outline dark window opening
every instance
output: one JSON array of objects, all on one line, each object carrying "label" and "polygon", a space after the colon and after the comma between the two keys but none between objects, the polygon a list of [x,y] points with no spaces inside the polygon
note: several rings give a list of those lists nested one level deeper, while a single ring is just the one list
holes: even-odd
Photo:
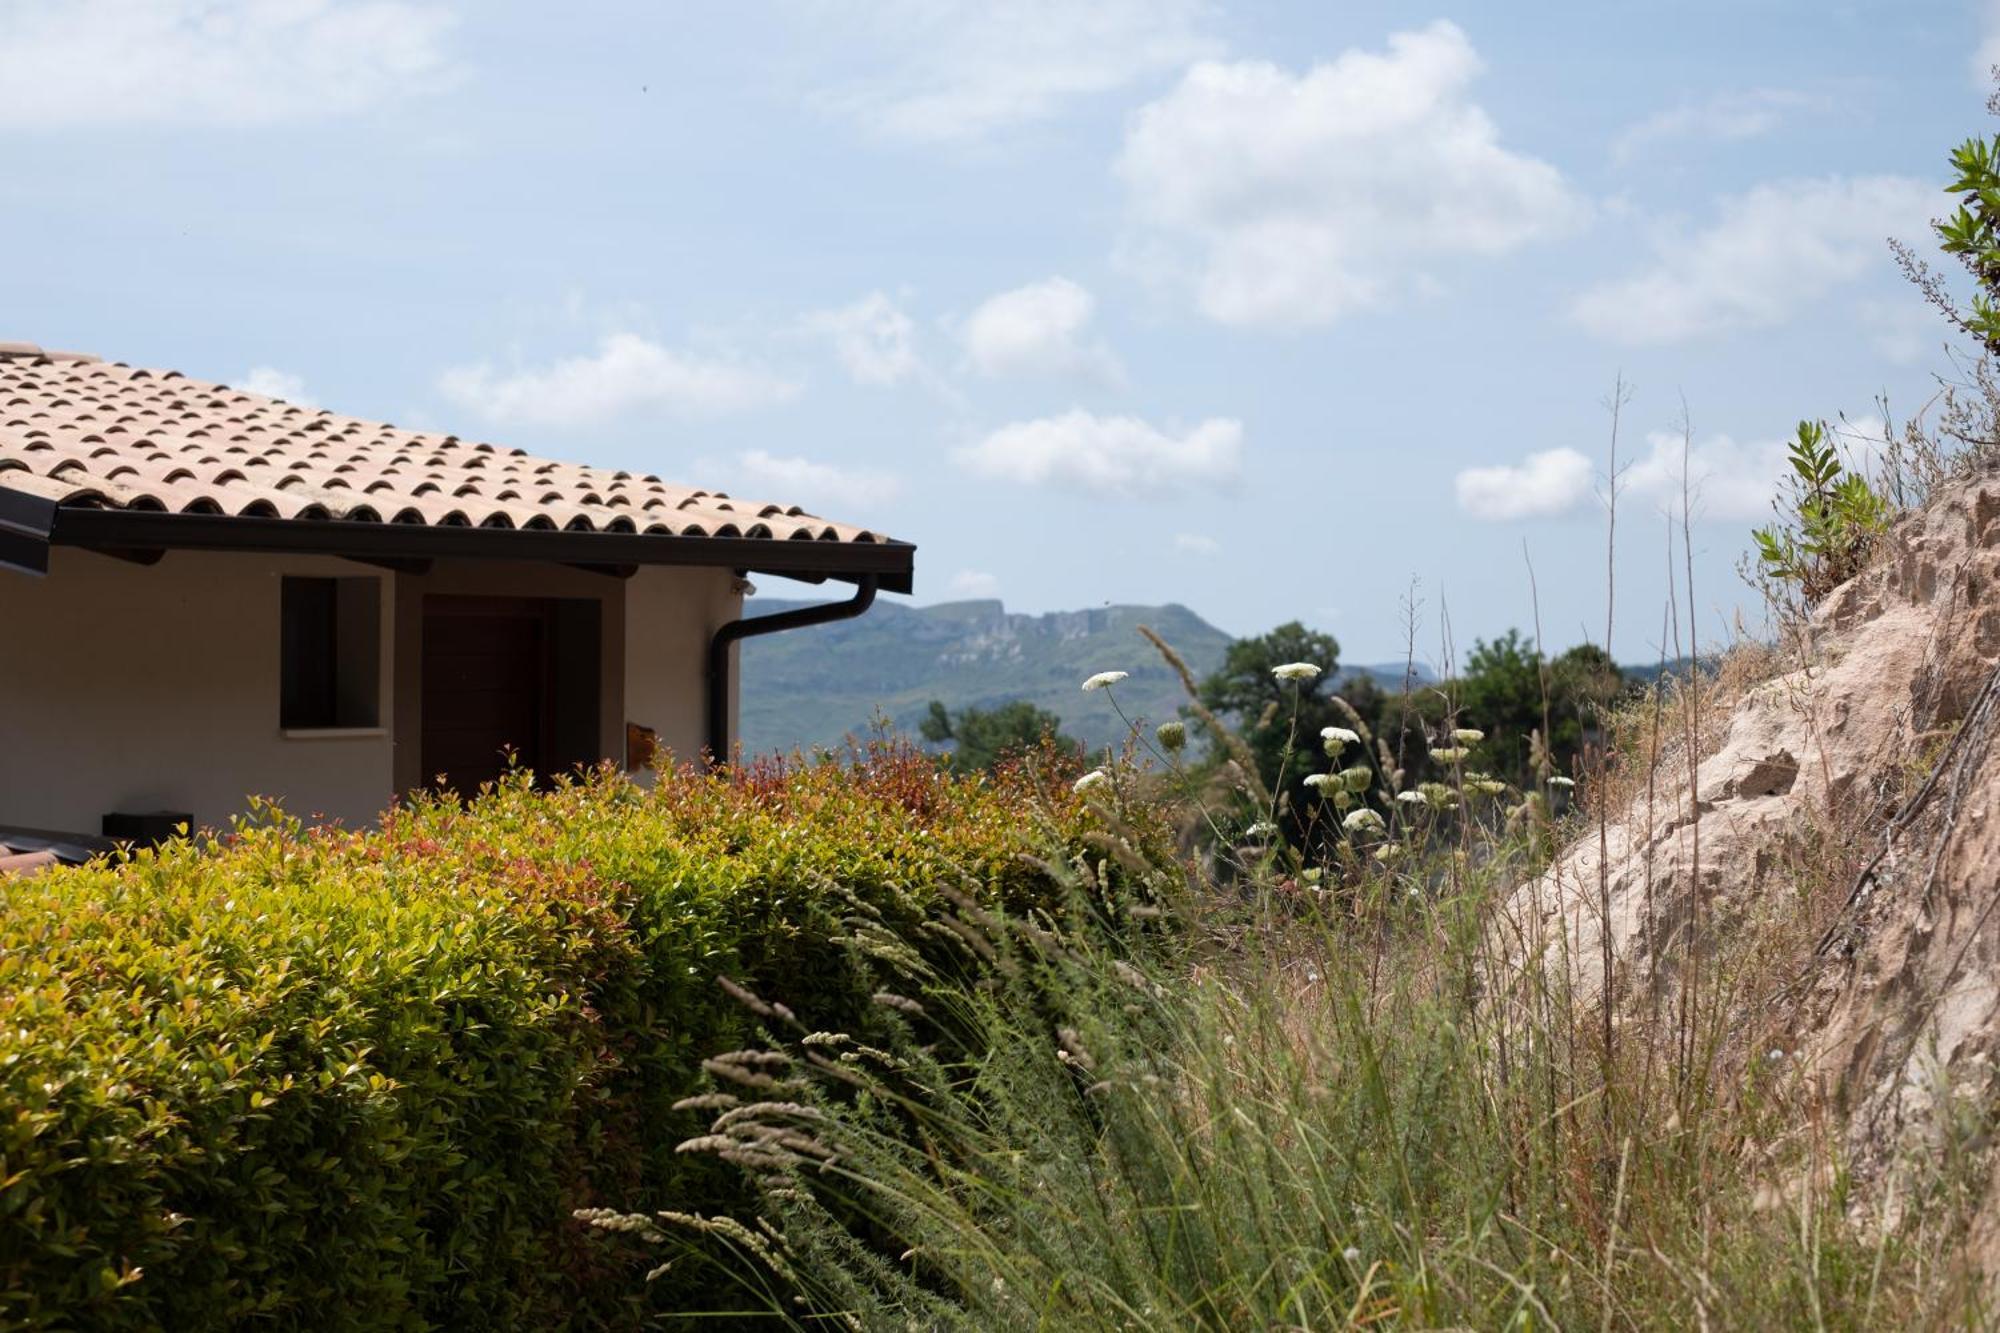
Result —
[{"label": "dark window opening", "polygon": [[328,578],[287,576],[282,579],[281,727],[288,730],[371,728],[379,725],[380,625],[380,580],[370,577]]}]

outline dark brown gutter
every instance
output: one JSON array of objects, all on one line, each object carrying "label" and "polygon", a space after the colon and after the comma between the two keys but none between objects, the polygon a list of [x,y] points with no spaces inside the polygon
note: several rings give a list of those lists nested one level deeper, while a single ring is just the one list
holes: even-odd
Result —
[{"label": "dark brown gutter", "polygon": [[722,626],[712,637],[708,655],[707,679],[708,747],[712,762],[727,763],[732,758],[729,713],[731,671],[730,648],[742,639],[855,618],[866,612],[875,598],[878,582],[875,576],[866,575],[856,579],[856,594],[848,601],[804,607],[768,615],[743,618]]},{"label": "dark brown gutter", "polygon": [[10,568],[37,575],[46,574],[52,527],[58,508],[54,502],[40,497],[0,487],[0,568]]},{"label": "dark brown gutter", "polygon": [[362,560],[499,559],[608,566],[637,565],[712,566],[814,581],[836,579],[898,592],[911,591],[915,548],[910,543],[727,537],[385,523],[351,520],[302,520],[56,506],[32,496],[7,491],[0,482],[0,564],[35,573],[47,572],[47,546],[66,546],[118,553],[178,549],[333,555]]}]

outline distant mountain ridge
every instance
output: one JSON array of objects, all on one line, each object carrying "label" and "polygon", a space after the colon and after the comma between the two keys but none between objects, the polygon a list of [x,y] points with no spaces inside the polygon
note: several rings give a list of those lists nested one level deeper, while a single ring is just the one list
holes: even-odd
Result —
[{"label": "distant mountain ridge", "polygon": [[[1026,700],[1061,717],[1065,732],[1094,747],[1123,740],[1127,726],[1104,693],[1083,694],[1080,682],[1098,671],[1129,671],[1115,694],[1127,717],[1150,724],[1176,716],[1186,696],[1180,680],[1137,631],[1148,625],[1179,653],[1199,679],[1219,667],[1233,638],[1183,605],[1117,606],[1037,614],[1008,613],[999,600],[982,599],[918,607],[881,601],[859,619],[747,639],[741,646],[741,733],[745,748],[756,753],[839,744],[848,734],[865,733],[878,712],[899,730],[914,733],[932,698],[954,710]],[[772,614],[811,603],[759,598],[745,605],[748,616]],[[1401,688],[1403,667],[1342,669],[1374,675],[1390,688]]]}]

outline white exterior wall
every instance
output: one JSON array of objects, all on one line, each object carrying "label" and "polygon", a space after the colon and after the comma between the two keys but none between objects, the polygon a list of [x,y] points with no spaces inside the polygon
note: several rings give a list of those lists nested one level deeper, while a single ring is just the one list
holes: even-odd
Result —
[{"label": "white exterior wall", "polygon": [[53,549],[49,575],[40,579],[0,569],[0,823],[96,835],[105,812],[187,811],[202,825],[223,827],[252,794],[278,798],[290,812],[367,823],[392,792],[390,630],[394,575],[382,571],[382,727],[329,740],[289,737],[279,729],[281,574],[355,577],[378,571],[328,558],[173,552],[145,567],[84,551]]},{"label": "white exterior wall", "polygon": [[[721,569],[643,566],[626,583],[625,644],[626,721],[655,729],[660,748],[685,761],[694,761],[706,743],[706,653],[715,629],[741,616],[743,599],[733,573]],[[731,728],[736,726],[737,676],[731,671]]]},{"label": "white exterior wall", "polygon": [[[106,812],[188,811],[199,826],[225,827],[253,795],[275,798],[292,814],[360,826],[372,822],[398,789],[424,780],[414,761],[421,734],[411,618],[424,592],[600,597],[605,600],[604,734],[607,755],[621,759],[625,722],[654,727],[662,747],[691,760],[705,741],[705,655],[713,630],[741,614],[742,599],[730,570],[646,566],[625,581],[556,566],[442,561],[424,575],[402,575],[335,558],[173,551],[149,567],[68,548],[56,548],[46,578],[0,570],[0,824],[96,835]],[[281,575],[343,576],[381,579],[380,727],[353,733],[286,733],[279,728]],[[398,661],[399,624],[408,652]]]},{"label": "white exterior wall", "polygon": [[[624,722],[653,728],[663,749],[692,760],[706,742],[706,653],[714,630],[743,611],[731,570],[648,565],[625,580],[550,565],[441,561],[429,574],[398,574],[337,558],[172,550],[150,567],[71,548],[55,548],[44,579],[0,569],[0,825],[94,834],[111,811],[188,811],[200,827],[226,827],[253,795],[275,799],[295,816],[370,824],[400,788],[422,782],[414,758],[423,726],[414,692],[416,661],[398,658],[398,628],[413,653],[412,615],[424,592],[490,592],[523,596],[601,596],[605,599],[604,743],[608,757],[624,758]],[[354,733],[285,733],[278,726],[280,575],[378,577],[382,582],[381,726]]]}]

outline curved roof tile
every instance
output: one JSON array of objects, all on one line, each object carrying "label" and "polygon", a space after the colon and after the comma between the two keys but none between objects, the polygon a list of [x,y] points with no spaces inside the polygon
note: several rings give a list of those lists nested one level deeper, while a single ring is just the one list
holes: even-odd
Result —
[{"label": "curved roof tile", "polygon": [[516,449],[363,420],[184,377],[18,343],[0,344],[0,485],[66,505],[295,518],[654,533],[671,536],[740,535],[757,539],[880,542],[883,535],[811,515],[796,505],[735,499],[718,491],[670,485],[653,476],[538,458]]}]

